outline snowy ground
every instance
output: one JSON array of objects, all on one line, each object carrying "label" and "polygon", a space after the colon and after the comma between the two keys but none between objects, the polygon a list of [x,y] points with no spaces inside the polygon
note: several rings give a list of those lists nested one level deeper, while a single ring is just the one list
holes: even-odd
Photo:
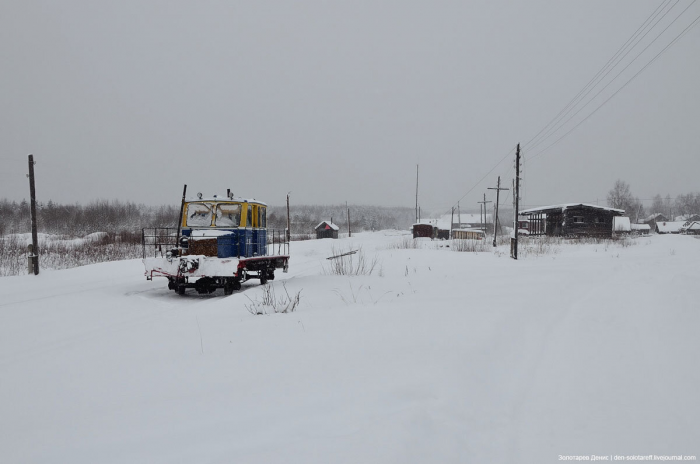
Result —
[{"label": "snowy ground", "polygon": [[[0,279],[0,461],[11,463],[290,463],[559,462],[559,455],[700,455],[699,328],[700,240],[687,236],[655,236],[637,239],[634,246],[572,245],[513,261],[503,247],[496,253],[458,253],[429,242],[421,249],[393,249],[402,239],[397,232],[381,232],[338,240],[293,242],[290,274],[279,274],[274,284],[279,291],[283,279],[291,295],[301,290],[301,302],[296,313],[253,316],[245,307],[263,294],[255,281],[233,296],[188,294],[183,298],[167,290],[165,280],[145,281],[141,260],[123,261]],[[378,258],[378,266],[371,276],[340,276],[323,274],[333,248],[354,249],[361,245],[367,259]]]}]

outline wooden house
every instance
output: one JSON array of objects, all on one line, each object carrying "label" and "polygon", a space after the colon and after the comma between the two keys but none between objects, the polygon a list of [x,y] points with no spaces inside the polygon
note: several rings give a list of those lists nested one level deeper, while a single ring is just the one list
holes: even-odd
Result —
[{"label": "wooden house", "polygon": [[655,213],[648,216],[640,222],[648,225],[652,231],[656,231],[657,228],[656,225],[659,222],[666,222],[669,220],[666,216],[661,213]]},{"label": "wooden house", "polygon": [[315,227],[316,235],[317,239],[327,238],[338,239],[339,227],[331,222],[323,221]]},{"label": "wooden house", "polygon": [[656,233],[661,234],[679,234],[685,223],[684,221],[666,221],[662,222],[656,222]]},{"label": "wooden house", "polygon": [[613,237],[613,218],[624,215],[624,210],[581,203],[570,203],[529,209],[520,211],[520,215],[530,219],[530,225],[529,236],[536,236],[543,235],[552,236],[577,237],[583,236],[604,237]]},{"label": "wooden house", "polygon": [[631,224],[631,231],[633,234],[640,235],[649,235],[651,231],[650,225],[646,224]]},{"label": "wooden house", "polygon": [[689,221],[684,224],[682,231],[682,233],[689,235],[700,235],[700,221]]},{"label": "wooden house", "polygon": [[429,238],[433,239],[437,238],[437,234],[438,228],[436,225],[429,223],[417,223],[412,225],[412,234],[413,238]]}]

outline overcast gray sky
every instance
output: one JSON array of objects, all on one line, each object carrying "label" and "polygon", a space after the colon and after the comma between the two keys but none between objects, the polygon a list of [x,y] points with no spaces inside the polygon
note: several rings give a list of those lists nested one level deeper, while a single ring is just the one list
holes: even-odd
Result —
[{"label": "overcast gray sky", "polygon": [[[530,140],[578,93],[662,2],[640,0],[495,2],[491,1],[129,1],[110,2],[1,0],[0,5],[0,158],[0,198],[28,199],[27,153],[36,157],[37,193],[39,200],[84,203],[96,199],[120,199],[151,204],[178,203],[184,182],[192,192],[223,193],[227,190],[280,205],[290,190],[293,203],[342,203],[414,206],[416,163],[420,163],[420,204],[426,210],[447,210],[462,197],[461,207],[472,208],[500,174],[508,185],[513,176],[511,156],[481,183],[477,182],[519,143]],[[565,139],[524,165],[524,204],[534,205],[603,199],[617,177],[627,181],[639,198],[700,191],[700,154],[697,137],[700,121],[700,27],[695,27]],[[682,0],[608,78],[612,77],[685,8],[691,6],[630,68],[569,124],[570,128],[617,90],[700,14],[700,4]],[[565,127],[535,149],[522,151],[526,161],[567,131]]]}]

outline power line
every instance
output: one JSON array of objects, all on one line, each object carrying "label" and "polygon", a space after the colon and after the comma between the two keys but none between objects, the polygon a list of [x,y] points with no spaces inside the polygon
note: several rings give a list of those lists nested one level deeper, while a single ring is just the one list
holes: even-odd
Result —
[{"label": "power line", "polygon": [[[588,119],[613,98],[633,80],[653,63],[656,59],[673,45],[694,26],[700,21],[700,15],[695,20],[680,33],[665,47],[658,53],[643,67],[628,80],[616,91],[587,116],[568,131],[544,149],[530,157],[528,161],[531,161],[547,151],[572,132]],[[662,35],[668,27],[661,33]],[[688,8],[681,13],[682,15]]]},{"label": "power line", "polygon": [[[584,98],[639,44],[677,4],[678,0],[637,40],[636,39],[647,27],[653,21],[665,10],[667,5],[672,0],[664,0],[647,18],[639,28],[634,33],[570,102],[561,110],[557,116],[524,145],[529,145],[546,130],[548,135],[541,138],[533,147],[539,145],[553,135],[551,131],[553,122],[557,126],[555,132],[567,123],[588,105],[603,91],[663,34],[678,19],[694,4],[694,0],[625,67],[592,98],[582,107],[562,124],[557,123],[576,107],[580,102]],[[528,162],[544,153],[576,129],[615,96],[669,48],[691,29],[700,19],[700,15],[652,59],[607,99],[581,121],[547,147],[536,154],[528,158]],[[507,158],[512,154],[515,147],[499,161],[452,206],[454,207],[480,184]],[[617,60],[617,58],[621,53],[625,54]],[[605,73],[599,80],[597,77]],[[634,41],[634,45],[629,46]]]},{"label": "power line", "polygon": [[[591,98],[573,114],[564,121],[558,124],[554,131],[548,131],[549,135],[541,139],[529,149],[532,149],[539,145],[551,136],[557,131],[563,127],[591,103],[606,89],[625,71],[653,44],[665,33],[668,28],[676,22],[695,2],[694,0],[674,19],[639,53],[601,89]],[[652,28],[671,11],[675,4],[653,25]],[[606,77],[612,69],[611,69],[602,77]],[[592,87],[586,94],[590,93],[593,89]],[[570,111],[571,111],[575,108],[572,107]],[[650,29],[647,33],[651,31]]]},{"label": "power line", "polygon": [[516,147],[514,147],[500,160],[475,184],[461,197],[451,206],[454,207],[470,193],[489,175],[507,158],[512,154]]},{"label": "power line", "polygon": [[[658,16],[670,0],[664,0],[649,16],[637,30],[627,40],[598,72],[594,76],[558,114],[531,139],[525,143],[523,147],[530,149],[540,144],[546,137],[541,138],[533,147],[529,145],[540,136],[543,132],[549,133],[551,129],[562,119],[600,82],[607,74],[598,80],[598,77],[609,67],[608,73],[640,42],[643,37],[632,46],[618,61],[617,58],[636,38],[646,26]],[[680,0],[676,0],[676,3],[663,15],[665,16]],[[658,20],[645,34],[652,30],[658,23]],[[614,62],[616,63],[611,67],[609,65]]]}]

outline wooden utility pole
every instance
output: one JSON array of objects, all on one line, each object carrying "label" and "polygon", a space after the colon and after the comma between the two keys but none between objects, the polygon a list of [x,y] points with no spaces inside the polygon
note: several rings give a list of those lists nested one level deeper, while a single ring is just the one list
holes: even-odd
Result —
[{"label": "wooden utility pole", "polygon": [[32,233],[32,249],[31,256],[33,263],[33,271],[34,275],[39,275],[39,256],[38,239],[37,228],[36,205],[34,166],[35,162],[32,154],[28,154],[28,162],[29,174],[28,174],[30,185],[30,209]]},{"label": "wooden utility pole", "polygon": [[347,218],[348,228],[348,236],[351,237],[351,230],[350,219],[350,215],[349,208],[346,201]]},{"label": "wooden utility pole", "polygon": [[486,205],[488,203],[492,203],[492,201],[486,201],[485,196],[485,192],[483,195],[483,201],[479,202],[476,202],[482,204],[483,206],[484,207],[479,210],[483,209],[483,215],[482,222],[484,229],[484,233],[486,233],[486,210],[487,212]]},{"label": "wooden utility pole", "polygon": [[288,244],[291,240],[290,219],[290,200],[289,198],[290,196],[288,192],[286,199],[287,213],[287,223],[286,240]]},{"label": "wooden utility pole", "polygon": [[454,205],[451,210],[451,215],[450,232],[450,238],[452,238],[453,232],[452,233],[454,221]]},{"label": "wooden utility pole", "polygon": [[520,174],[520,145],[518,143],[516,153],[516,174],[514,192],[515,211],[514,214],[514,238],[512,242],[511,253],[511,257],[517,260],[518,250],[518,229],[519,221],[518,223],[519,209],[519,196]]},{"label": "wooden utility pole", "polygon": [[499,195],[501,190],[508,190],[510,189],[500,187],[500,176],[498,176],[497,184],[497,188],[487,188],[490,189],[495,189],[497,193],[497,199],[495,205],[495,212],[494,231],[493,246],[496,247],[497,245],[497,237],[498,221],[499,199]]},{"label": "wooden utility pole", "polygon": [[180,246],[180,239],[181,227],[183,220],[184,210],[186,199],[187,184],[184,184],[182,200],[180,213],[178,225],[177,227],[176,244],[175,246],[178,247]]},{"label": "wooden utility pole", "polygon": [[416,223],[420,222],[419,221],[419,216],[418,197],[418,170],[419,166],[417,163],[416,170],[416,210],[415,214],[416,218]]}]

